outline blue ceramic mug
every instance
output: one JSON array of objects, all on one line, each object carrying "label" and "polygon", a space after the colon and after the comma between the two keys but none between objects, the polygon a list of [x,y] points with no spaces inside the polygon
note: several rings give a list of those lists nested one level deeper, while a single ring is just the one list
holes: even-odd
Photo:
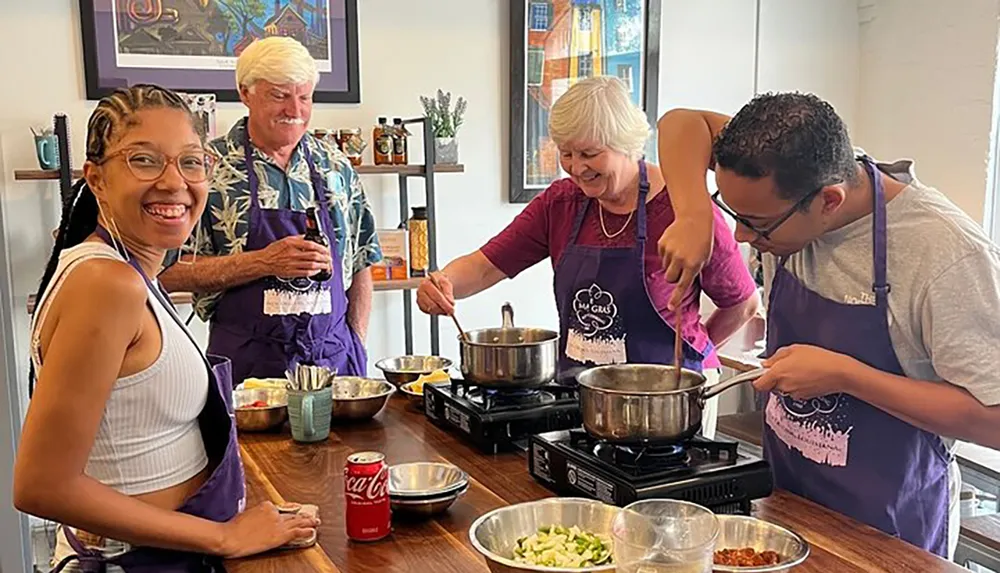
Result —
[{"label": "blue ceramic mug", "polygon": [[40,167],[47,170],[59,169],[58,141],[56,135],[35,135],[35,141],[36,153]]}]

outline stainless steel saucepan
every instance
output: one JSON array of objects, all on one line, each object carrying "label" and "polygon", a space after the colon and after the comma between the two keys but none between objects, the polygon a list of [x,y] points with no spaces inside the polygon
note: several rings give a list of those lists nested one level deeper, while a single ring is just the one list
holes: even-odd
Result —
[{"label": "stainless steel saucepan", "polygon": [[502,327],[467,331],[464,338],[459,336],[461,355],[461,371],[464,379],[484,388],[496,389],[537,388],[555,379],[558,356],[559,332],[537,328],[515,328],[513,322],[513,311],[509,302],[502,306]]},{"label": "stainless steel saucepan", "polygon": [[637,364],[622,364],[590,368],[578,374],[580,407],[585,430],[594,437],[617,444],[642,444],[678,442],[691,438],[701,429],[704,404],[706,400],[728,389],[760,377],[767,370],[761,368],[732,377],[711,387],[705,387],[706,378],[702,373],[682,368],[679,385],[676,378],[676,368],[671,365]]}]

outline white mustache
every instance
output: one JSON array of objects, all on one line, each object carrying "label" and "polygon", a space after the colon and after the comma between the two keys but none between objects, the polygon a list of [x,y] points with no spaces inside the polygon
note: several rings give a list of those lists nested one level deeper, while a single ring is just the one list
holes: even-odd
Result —
[{"label": "white mustache", "polygon": [[296,125],[300,125],[304,124],[304,120],[300,118],[282,118],[278,120],[278,123],[285,124]]}]

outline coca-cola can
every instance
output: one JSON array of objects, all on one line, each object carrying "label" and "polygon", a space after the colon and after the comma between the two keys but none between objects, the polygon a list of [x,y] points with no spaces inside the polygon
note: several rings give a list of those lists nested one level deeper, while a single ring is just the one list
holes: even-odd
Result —
[{"label": "coca-cola can", "polygon": [[388,490],[389,486],[388,468],[384,455],[378,452],[360,452],[349,455],[344,469],[346,513],[346,529],[348,538],[357,541],[375,541],[386,537],[391,531],[391,514]]}]

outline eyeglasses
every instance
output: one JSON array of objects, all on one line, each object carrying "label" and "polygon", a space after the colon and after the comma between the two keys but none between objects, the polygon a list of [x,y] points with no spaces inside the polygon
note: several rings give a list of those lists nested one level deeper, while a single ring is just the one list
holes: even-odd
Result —
[{"label": "eyeglasses", "polygon": [[122,155],[129,170],[139,180],[147,182],[158,180],[164,173],[168,165],[175,164],[183,179],[189,183],[200,183],[205,181],[211,176],[217,160],[213,154],[203,149],[185,151],[175,156],[168,156],[160,152],[141,148],[124,148],[107,155],[95,163],[102,164],[114,157]]},{"label": "eyeglasses", "polygon": [[770,240],[770,236],[778,227],[789,219],[793,214],[811,201],[824,187],[820,187],[800,198],[798,201],[770,224],[762,228],[757,226],[746,218],[738,214],[727,205],[726,205],[721,197],[721,191],[716,191],[712,196],[713,202],[725,213],[731,217],[739,224],[754,232],[760,238],[766,240]]}]

